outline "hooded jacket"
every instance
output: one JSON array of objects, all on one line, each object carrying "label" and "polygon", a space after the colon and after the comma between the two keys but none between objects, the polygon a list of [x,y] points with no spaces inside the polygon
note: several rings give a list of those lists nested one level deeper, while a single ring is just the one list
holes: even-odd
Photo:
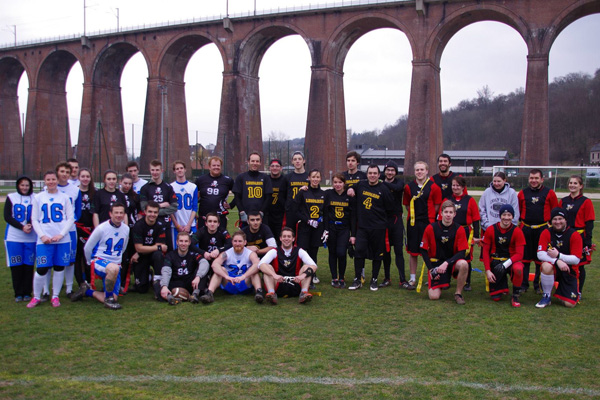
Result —
[{"label": "hooded jacket", "polygon": [[481,227],[483,232],[490,226],[500,221],[500,216],[499,212],[501,207],[506,204],[510,204],[514,208],[515,212],[513,218],[513,224],[517,225],[519,220],[519,214],[518,197],[516,191],[509,186],[511,185],[505,182],[504,189],[499,193],[493,188],[492,182],[489,187],[484,192],[479,201],[479,211],[481,219]]}]

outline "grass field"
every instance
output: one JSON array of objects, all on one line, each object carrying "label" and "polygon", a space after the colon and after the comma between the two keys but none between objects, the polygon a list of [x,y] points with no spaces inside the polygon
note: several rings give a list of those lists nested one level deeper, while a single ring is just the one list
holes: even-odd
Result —
[{"label": "grass field", "polygon": [[[124,309],[113,313],[90,299],[73,304],[61,295],[62,307],[53,310],[47,302],[31,310],[14,303],[9,268],[0,268],[0,365],[0,399],[162,399],[214,398],[233,399],[366,399],[395,398],[441,399],[600,399],[599,277],[598,267],[589,267],[583,302],[572,311],[555,304],[543,310],[533,307],[540,297],[530,291],[523,295],[521,309],[511,309],[508,299],[494,304],[485,292],[483,274],[473,273],[473,291],[465,294],[466,306],[457,306],[452,299],[452,289],[443,293],[441,301],[429,301],[426,294],[399,290],[396,286],[372,292],[365,288],[355,292],[330,288],[325,249],[319,255],[320,297],[315,297],[310,305],[300,306],[295,299],[281,299],[279,306],[257,305],[251,296],[237,297],[217,293],[215,303],[208,306],[184,303],[175,307],[153,301],[151,295],[129,294],[120,299]],[[345,277],[351,281],[352,262]],[[4,263],[3,245],[0,256]]]}]

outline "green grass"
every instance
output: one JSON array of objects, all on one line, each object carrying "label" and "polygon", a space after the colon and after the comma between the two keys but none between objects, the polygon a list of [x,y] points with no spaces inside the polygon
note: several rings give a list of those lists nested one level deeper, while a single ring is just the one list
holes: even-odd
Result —
[{"label": "green grass", "polygon": [[[251,296],[230,296],[217,292],[215,303],[208,306],[185,303],[175,307],[153,301],[151,295],[130,294],[120,299],[124,309],[113,313],[90,299],[75,304],[62,297],[62,307],[53,310],[47,303],[29,311],[24,304],[14,304],[9,268],[0,268],[0,365],[0,399],[110,398],[141,399],[171,398],[176,399],[203,398],[362,399],[366,398],[479,399],[590,399],[600,397],[600,384],[598,380],[600,345],[598,338],[599,276],[596,267],[589,267],[583,303],[571,310],[555,305],[543,310],[534,309],[539,297],[530,291],[522,296],[522,309],[511,309],[508,299],[494,304],[485,292],[483,274],[473,273],[474,291],[466,294],[466,307],[454,304],[451,290],[444,292],[440,301],[428,301],[426,293],[401,291],[396,286],[372,292],[365,288],[355,292],[330,288],[325,250],[319,252],[322,295],[306,306],[300,306],[295,299],[282,299],[277,307],[255,304]],[[353,266],[351,262],[345,278],[350,281]]]}]

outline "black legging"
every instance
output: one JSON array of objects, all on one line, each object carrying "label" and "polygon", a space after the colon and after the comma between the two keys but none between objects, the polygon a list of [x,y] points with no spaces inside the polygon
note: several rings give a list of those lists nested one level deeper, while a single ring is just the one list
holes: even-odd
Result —
[{"label": "black legging", "polygon": [[346,227],[333,227],[329,232],[329,237],[327,241],[327,244],[329,256],[329,264],[332,280],[340,279],[344,280],[346,268],[347,268],[347,252],[349,244],[350,230]]}]

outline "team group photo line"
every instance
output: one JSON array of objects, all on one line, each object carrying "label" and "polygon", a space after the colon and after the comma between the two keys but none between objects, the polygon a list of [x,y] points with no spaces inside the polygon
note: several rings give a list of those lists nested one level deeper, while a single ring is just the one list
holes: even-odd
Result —
[{"label": "team group photo line", "polygon": [[[297,150],[292,157],[293,170],[284,175],[280,159],[269,160],[269,173],[262,173],[263,162],[259,153],[251,153],[247,161],[248,169],[234,179],[222,173],[223,160],[215,155],[208,160],[209,172],[191,182],[186,178],[187,166],[183,160],[171,163],[175,181],[169,184],[162,179],[166,166],[156,159],[145,167],[132,160],[120,178],[115,170],[104,170],[101,190],[96,187],[91,169],[80,167],[77,159],[69,159],[43,175],[44,190],[34,194],[34,182],[25,175],[16,179],[16,191],[7,195],[4,208],[6,261],[11,273],[15,302],[34,308],[45,302],[60,308],[62,287],[71,303],[92,297],[111,310],[122,309],[118,299],[128,293],[153,294],[154,299],[174,306],[183,301],[210,304],[219,299],[215,292],[254,295],[255,302],[276,305],[281,299],[293,297],[302,305],[311,302],[315,287],[327,273],[317,266],[319,248],[328,253],[320,265],[328,264],[332,288],[356,291],[367,285],[373,291],[396,285],[391,279],[392,249],[399,278],[398,289],[420,292],[424,286],[430,300],[439,300],[455,279],[449,298],[459,305],[465,305],[465,292],[471,291],[472,265],[476,252],[484,267],[485,289],[493,302],[509,298],[511,307],[521,307],[520,296],[531,287],[540,297],[534,307],[545,308],[554,301],[571,309],[581,302],[586,273],[585,269],[595,248],[592,237],[595,214],[592,201],[583,195],[583,178],[575,174],[568,179],[568,195],[559,200],[554,190],[544,186],[544,173],[539,169],[530,169],[527,186],[518,192],[509,185],[505,172],[496,172],[478,203],[468,193],[466,179],[451,171],[452,157],[442,153],[438,158],[438,172],[430,176],[430,166],[421,160],[414,164],[415,179],[405,183],[394,160],[388,161],[382,172],[376,164],[368,165],[366,173],[359,169],[362,156],[353,150],[346,155],[347,170],[332,175],[332,189],[321,189],[322,174],[318,169],[307,170],[304,154]],[[346,282],[348,256],[354,261],[354,275]],[[226,228],[235,208],[237,213],[234,233]],[[372,260],[371,279],[365,279],[365,262]],[[140,167],[148,168],[150,180],[140,178]],[[408,252],[408,274],[405,266],[404,251]],[[378,280],[383,263],[383,280]]]}]

